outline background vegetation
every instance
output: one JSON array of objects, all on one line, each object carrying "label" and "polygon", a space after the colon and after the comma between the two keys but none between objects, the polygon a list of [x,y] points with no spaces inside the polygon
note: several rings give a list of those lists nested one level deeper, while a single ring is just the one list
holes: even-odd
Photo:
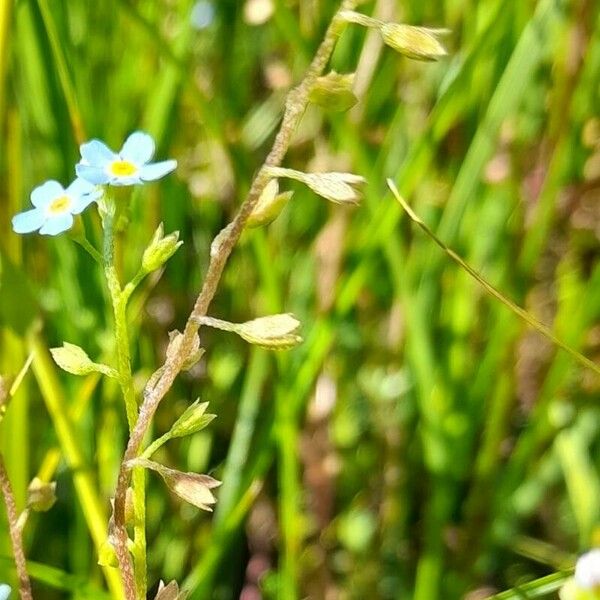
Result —
[{"label": "background vegetation", "polygon": [[[214,475],[224,482],[212,517],[180,502],[151,474],[148,500],[150,581],[177,579],[198,599],[261,598],[481,598],[547,575],[531,592],[552,597],[578,552],[598,543],[600,443],[599,381],[486,294],[406,219],[384,184],[389,176],[438,235],[507,295],[553,328],[557,336],[593,359],[600,353],[599,174],[600,4],[592,0],[446,0],[438,2],[379,0],[365,3],[360,10],[405,23],[449,27],[448,59],[434,64],[414,63],[382,47],[376,33],[349,26],[337,47],[331,67],[342,73],[356,70],[357,106],[343,115],[307,110],[286,165],[303,170],[350,170],[368,179],[363,204],[352,209],[329,205],[298,184],[293,201],[270,227],[246,232],[227,269],[211,314],[236,322],[275,312],[293,312],[303,323],[304,344],[284,354],[252,349],[234,335],[203,329],[206,357],[194,371],[180,378],[157,416],[155,433],[162,433],[198,395],[219,417],[200,435],[171,442],[160,451],[160,462]],[[49,513],[32,515],[26,529],[26,545],[37,598],[99,598],[106,586],[94,546],[102,542],[126,434],[125,415],[116,386],[93,375],[79,379],[57,371],[44,350],[68,340],[109,361],[113,351],[102,280],[88,255],[66,235],[53,238],[13,235],[9,219],[27,205],[30,190],[48,177],[71,182],[80,142],[97,136],[116,149],[131,130],[145,129],[159,141],[159,157],[179,159],[177,174],[135,193],[122,269],[131,275],[159,220],[168,232],[178,228],[185,243],[162,276],[144,286],[131,313],[140,386],[163,358],[169,329],[181,328],[200,287],[212,237],[230,220],[269,148],[288,88],[300,79],[337,4],[332,0],[266,2],[214,0],[211,23],[198,29],[191,0],[4,0],[0,5],[0,373],[15,375],[34,348],[37,355],[1,426],[1,444],[21,508],[32,476],[58,480],[58,502]],[[15,582],[4,516],[0,521],[0,581]],[[91,210],[83,217],[87,233],[97,241],[101,231]]]}]

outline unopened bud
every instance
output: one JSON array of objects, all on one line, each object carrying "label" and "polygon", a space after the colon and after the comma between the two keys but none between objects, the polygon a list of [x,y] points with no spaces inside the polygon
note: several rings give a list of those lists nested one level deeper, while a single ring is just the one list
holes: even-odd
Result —
[{"label": "unopened bud", "polygon": [[[184,361],[182,366],[182,370],[187,371],[191,369],[200,359],[204,353],[204,349],[200,347],[200,339],[198,335],[195,335],[192,342],[192,346],[189,351],[187,356]],[[169,332],[169,342],[166,353],[166,358],[169,362],[182,351],[183,334],[176,330]]]},{"label": "unopened bud", "polygon": [[274,221],[279,215],[294,193],[290,192],[279,193],[278,181],[274,177],[267,185],[263,191],[257,203],[249,217],[246,225],[251,228],[267,225]]},{"label": "unopened bud", "polygon": [[435,61],[447,55],[447,51],[438,40],[439,36],[447,33],[447,30],[426,28],[395,23],[384,23],[379,29],[385,44],[402,54],[412,59],[424,61]]},{"label": "unopened bud", "polygon": [[211,414],[206,414],[206,410],[209,404],[208,402],[200,403],[198,398],[192,405],[190,405],[174,424],[169,433],[170,437],[183,437],[198,432],[207,426],[217,415]]},{"label": "unopened bud", "polygon": [[333,71],[325,75],[317,78],[309,94],[309,100],[314,103],[330,111],[345,111],[353,107],[359,101],[352,90],[355,74],[340,74]]},{"label": "unopened bud", "polygon": [[164,237],[164,225],[161,223],[156,230],[150,243],[143,254],[142,261],[142,269],[148,273],[152,272],[160,268],[177,250],[184,243],[179,240],[179,232],[176,231]]}]

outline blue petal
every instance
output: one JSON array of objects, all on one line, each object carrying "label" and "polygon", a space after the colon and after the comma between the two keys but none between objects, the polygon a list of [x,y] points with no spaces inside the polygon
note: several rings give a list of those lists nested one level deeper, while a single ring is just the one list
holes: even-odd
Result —
[{"label": "blue petal", "polygon": [[196,2],[192,9],[190,17],[191,23],[193,27],[200,30],[210,26],[214,19],[215,15],[215,9],[212,3],[206,0],[201,0]]},{"label": "blue petal", "polygon": [[143,183],[138,175],[134,175],[130,176],[114,176],[109,180],[110,185],[117,186],[128,186],[137,184],[141,184]]},{"label": "blue petal", "polygon": [[71,214],[78,215],[88,206],[99,198],[102,193],[100,190],[100,193],[94,193],[83,195],[73,199],[73,203],[70,210]]},{"label": "blue petal", "polygon": [[64,188],[58,181],[50,180],[35,188],[31,193],[30,197],[33,205],[38,208],[44,208],[56,198],[64,194]]},{"label": "blue petal", "polygon": [[81,196],[89,194],[96,191],[97,188],[96,185],[84,179],[77,177],[66,189],[66,193],[73,198],[78,198]]},{"label": "blue petal", "polygon": [[140,171],[140,178],[144,181],[153,181],[161,178],[174,170],[177,166],[177,160],[168,160],[157,163],[148,164],[143,166]]},{"label": "blue petal", "polygon": [[107,173],[101,168],[93,166],[85,165],[81,163],[76,165],[76,174],[81,178],[93,184],[99,185],[109,183],[109,177]]},{"label": "blue petal", "polygon": [[52,235],[53,236],[65,231],[73,225],[73,216],[69,213],[64,213],[57,216],[49,218],[47,220],[40,230],[40,234]]},{"label": "blue petal", "polygon": [[4,584],[0,584],[0,600],[8,600],[9,597],[11,592],[12,591],[10,586],[6,584],[2,583]]},{"label": "blue petal", "polygon": [[153,139],[150,135],[143,132],[137,131],[130,135],[125,142],[119,154],[122,159],[130,162],[138,166],[145,164],[152,158],[155,150],[155,144]]},{"label": "blue petal", "polygon": [[86,163],[92,166],[103,167],[108,163],[116,159],[117,155],[102,142],[96,139],[90,141],[81,145],[80,148],[81,156]]},{"label": "blue petal", "polygon": [[20,234],[33,232],[41,227],[44,223],[46,219],[43,209],[37,208],[20,213],[16,215],[12,218],[12,225],[15,232]]}]

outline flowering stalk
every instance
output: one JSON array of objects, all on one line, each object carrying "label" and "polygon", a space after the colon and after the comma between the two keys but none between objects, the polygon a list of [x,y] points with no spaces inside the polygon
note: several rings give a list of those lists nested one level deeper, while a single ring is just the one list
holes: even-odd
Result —
[{"label": "flowering stalk", "polygon": [[[114,316],[118,374],[118,378],[125,403],[129,432],[133,431],[138,419],[138,409],[131,367],[130,346],[126,312],[128,301],[137,282],[141,281],[143,274],[138,274],[130,284],[122,290],[114,262],[115,247],[114,226],[116,208],[113,198],[105,194],[101,204],[101,212],[104,235],[103,254],[105,275],[110,295]],[[134,468],[133,474],[134,540],[132,551],[135,563],[135,597],[139,600],[144,600],[146,596],[147,581],[145,517],[145,473],[143,468]]]},{"label": "flowering stalk", "polygon": [[310,92],[318,77],[322,75],[345,24],[339,11],[354,9],[358,0],[343,0],[339,9],[333,18],[322,42],[302,82],[288,94],[283,119],[272,148],[261,168],[254,179],[247,197],[234,219],[219,236],[219,244],[211,255],[209,264],[202,288],[186,324],[179,352],[172,354],[146,387],[137,422],[131,434],[120,468],[115,499],[114,519],[115,529],[115,547],[128,600],[135,600],[135,586],[134,571],[127,544],[128,539],[125,516],[125,503],[130,471],[128,463],[140,454],[144,437],[154,415],[162,399],[169,390],[188,357],[192,353],[197,332],[215,294],[227,261],[263,191],[271,179],[267,169],[280,165],[288,149],[294,132],[308,104]]}]

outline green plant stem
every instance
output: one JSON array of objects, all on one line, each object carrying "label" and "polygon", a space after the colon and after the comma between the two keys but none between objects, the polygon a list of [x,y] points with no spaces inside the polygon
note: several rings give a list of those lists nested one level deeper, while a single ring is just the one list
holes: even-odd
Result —
[{"label": "green plant stem", "polygon": [[84,235],[79,237],[73,237],[72,240],[82,247],[92,258],[96,262],[101,266],[103,265],[103,261],[102,256],[90,243]]},{"label": "green plant stem", "polygon": [[263,166],[258,172],[252,183],[247,197],[234,219],[219,236],[218,246],[212,253],[201,291],[186,324],[179,352],[171,356],[160,369],[160,377],[152,377],[153,385],[145,389],[138,421],[130,437],[120,468],[115,499],[114,521],[115,525],[115,546],[128,600],[133,600],[133,585],[134,577],[133,566],[127,547],[127,534],[125,518],[125,502],[129,476],[128,462],[138,456],[147,430],[162,399],[171,387],[192,350],[200,324],[199,320],[206,315],[215,294],[227,261],[243,230],[248,219],[270,179],[268,168],[280,165],[288,149],[295,131],[309,102],[309,94],[316,80],[323,72],[328,63],[337,41],[346,24],[339,14],[343,10],[353,10],[358,0],[343,0],[339,9],[334,16],[302,82],[288,94],[281,126]]},{"label": "green plant stem", "polygon": [[167,432],[152,442],[144,451],[141,455],[141,458],[150,459],[153,454],[163,445],[172,438],[171,431]]},{"label": "green plant stem", "polygon": [[[114,200],[106,198],[107,210],[103,216],[104,242],[104,270],[113,309],[119,381],[125,403],[129,432],[132,433],[138,419],[138,408],[131,366],[130,343],[127,322],[127,304],[133,290],[144,275],[139,275],[122,291],[114,261]],[[137,600],[145,600],[147,584],[145,516],[145,473],[143,468],[134,468],[132,478],[134,521],[134,538],[132,552],[134,558],[135,592]]]}]

